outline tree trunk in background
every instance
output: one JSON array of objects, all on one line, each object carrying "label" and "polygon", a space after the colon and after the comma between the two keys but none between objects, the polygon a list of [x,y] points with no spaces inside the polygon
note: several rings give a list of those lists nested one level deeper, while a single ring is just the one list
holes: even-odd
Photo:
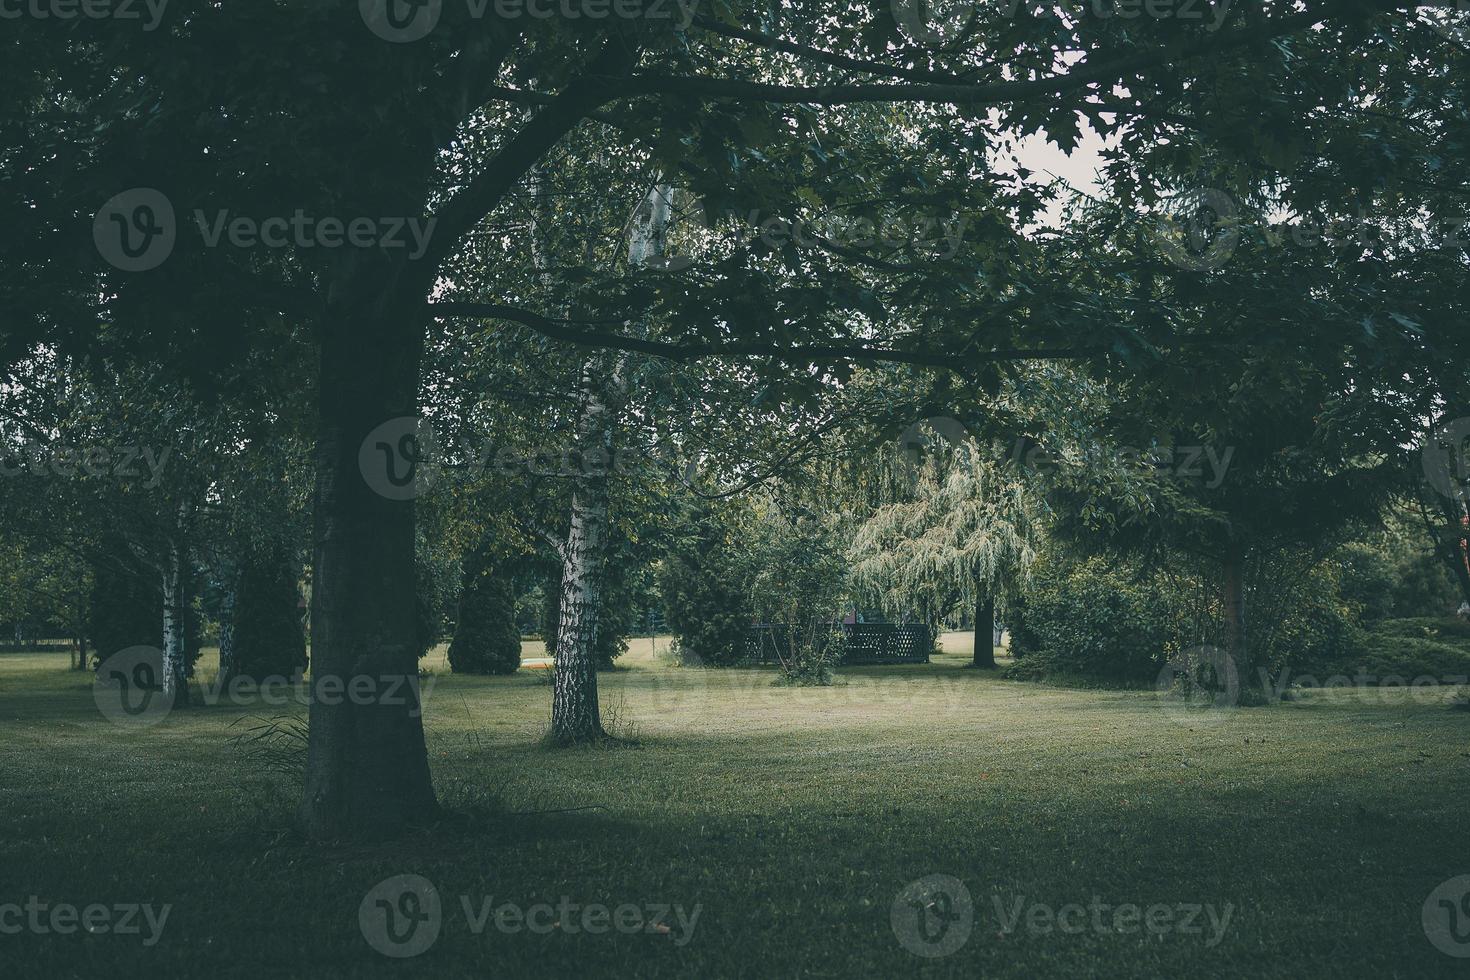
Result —
[{"label": "tree trunk in background", "polygon": [[235,632],[234,621],[239,579],[235,572],[231,571],[224,586],[220,607],[219,634],[219,670],[217,680],[218,685],[225,685],[232,679],[236,671],[234,638]]},{"label": "tree trunk in background", "polygon": [[162,684],[165,703],[175,708],[187,708],[190,703],[187,678],[187,667],[185,611],[188,605],[187,588],[186,555],[181,547],[174,543],[169,546],[162,571],[163,619]]},{"label": "tree trunk in background", "polygon": [[1465,504],[1458,500],[1447,501],[1443,510],[1458,535],[1444,543],[1445,556],[1465,603],[1470,604],[1470,515]]},{"label": "tree trunk in background", "polygon": [[423,339],[422,316],[416,304],[388,302],[401,268],[370,253],[345,254],[328,292],[331,299],[322,329],[314,513],[314,569],[311,619],[312,693],[305,790],[297,818],[311,839],[389,835],[437,810],[426,751],[418,687],[414,495],[422,488],[421,453],[429,451],[417,439],[416,397]]},{"label": "tree trunk in background", "polygon": [[1228,548],[1223,567],[1223,588],[1222,595],[1224,610],[1226,650],[1242,687],[1250,685],[1253,681],[1249,654],[1247,621],[1245,604],[1244,559],[1239,546],[1232,543]]},{"label": "tree trunk in background", "polygon": [[981,591],[977,596],[975,619],[975,636],[972,666],[976,668],[995,668],[997,664],[994,656],[993,635],[995,616],[995,605],[993,597],[988,591]]}]

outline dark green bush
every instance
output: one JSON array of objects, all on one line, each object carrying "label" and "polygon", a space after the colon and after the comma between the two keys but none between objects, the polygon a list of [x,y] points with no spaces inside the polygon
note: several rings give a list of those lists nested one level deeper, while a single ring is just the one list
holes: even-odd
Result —
[{"label": "dark green bush", "polygon": [[[1174,556],[1170,570],[1142,567],[1110,558],[1094,557],[1076,562],[1049,554],[1037,563],[1029,588],[1008,606],[1014,662],[1005,675],[1015,679],[1086,680],[1121,684],[1153,682],[1173,654],[1197,646],[1225,646],[1219,584],[1207,562],[1188,555]],[[1280,556],[1251,570],[1247,625],[1252,667],[1278,676],[1283,670],[1341,672],[1360,660],[1366,649],[1357,609],[1339,595],[1339,569],[1331,563],[1309,564],[1297,556]]]},{"label": "dark green bush", "polygon": [[1153,679],[1167,660],[1167,651],[1175,633],[1175,615],[1162,582],[1137,575],[1117,562],[1097,557],[1074,563],[1048,556],[1037,563],[1022,602],[1011,605],[1012,651],[1018,658],[1006,675],[1023,680],[1059,674],[1075,674],[1124,682]]},{"label": "dark green bush", "polygon": [[1317,672],[1326,675],[1336,674],[1352,678],[1362,676],[1370,683],[1376,683],[1387,677],[1396,677],[1408,682],[1418,678],[1433,678],[1441,682],[1458,683],[1455,679],[1470,676],[1470,625],[1453,618],[1403,618],[1383,621],[1364,634],[1361,649],[1352,656],[1313,665]]},{"label": "dark green bush", "polygon": [[1353,666],[1357,668],[1346,675],[1352,677],[1361,673],[1377,682],[1386,677],[1397,677],[1409,682],[1417,678],[1430,678],[1449,683],[1464,683],[1470,676],[1470,648],[1425,638],[1382,636],[1373,633],[1368,639],[1368,652]]},{"label": "dark green bush", "polygon": [[453,672],[476,674],[511,674],[519,669],[521,660],[520,633],[516,623],[516,596],[511,577],[482,567],[467,575],[461,597],[454,636],[448,651],[448,661]]},{"label": "dark green bush", "polygon": [[[86,626],[97,664],[123,649],[135,646],[163,647],[163,595],[160,574],[120,550],[107,561],[98,562],[94,567],[93,586],[88,602]],[[201,614],[194,603],[184,609],[184,635],[186,671],[191,678],[201,653]]]},{"label": "dark green bush", "polygon": [[1412,617],[1387,620],[1373,626],[1372,633],[1376,636],[1405,637],[1427,639],[1456,644],[1470,644],[1470,621],[1456,617]]},{"label": "dark green bush", "polygon": [[241,571],[233,612],[233,660],[229,674],[262,681],[272,677],[294,677],[306,668],[307,657],[295,563],[287,556],[270,556],[247,564]]},{"label": "dark green bush", "polygon": [[680,661],[689,665],[729,666],[744,660],[746,631],[753,620],[753,612],[739,558],[735,552],[731,525],[712,506],[691,507],[685,514],[678,535],[659,564],[656,579],[668,627],[677,638]]},{"label": "dark green bush", "polygon": [[1270,582],[1269,595],[1262,595],[1255,605],[1255,616],[1249,623],[1254,664],[1278,676],[1283,671],[1299,672],[1350,663],[1360,658],[1366,650],[1364,632],[1360,626],[1361,608],[1343,595],[1341,566],[1332,561],[1308,568],[1284,562],[1261,577]]}]

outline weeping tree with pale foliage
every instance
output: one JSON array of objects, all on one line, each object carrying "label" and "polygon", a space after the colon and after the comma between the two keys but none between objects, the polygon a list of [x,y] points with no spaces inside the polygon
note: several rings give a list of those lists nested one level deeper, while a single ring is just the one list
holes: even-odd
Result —
[{"label": "weeping tree with pale foliage", "polygon": [[933,440],[922,459],[904,458],[901,451],[885,463],[909,468],[908,490],[898,499],[880,506],[857,527],[849,551],[854,583],[860,593],[874,598],[886,613],[897,616],[919,611],[933,624],[961,603],[975,609],[976,629],[974,667],[995,667],[994,652],[988,635],[993,631],[997,602],[1015,594],[1036,555],[1040,504],[1018,474],[989,456],[975,440],[952,441]]}]

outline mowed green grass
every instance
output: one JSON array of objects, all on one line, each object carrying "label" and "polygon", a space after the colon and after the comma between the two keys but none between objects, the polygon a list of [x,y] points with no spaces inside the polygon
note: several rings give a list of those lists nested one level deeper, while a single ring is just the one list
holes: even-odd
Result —
[{"label": "mowed green grass", "polygon": [[[1220,715],[1178,716],[1147,692],[1077,691],[1014,683],[963,668],[969,647],[948,637],[951,652],[927,666],[849,669],[838,688],[772,688],[769,670],[681,670],[652,655],[648,639],[634,640],[623,669],[601,676],[603,708],[629,746],[585,751],[543,748],[551,695],[543,671],[496,679],[449,677],[438,650],[426,703],[427,737],[438,790],[454,817],[394,843],[311,847],[290,829],[298,785],[228,743],[254,715],[301,714],[305,709],[216,705],[174,715],[147,731],[122,730],[101,718],[84,677],[54,654],[0,655],[0,902],[169,903],[174,907],[156,946],[120,935],[0,935],[0,963],[6,976],[387,976],[498,977],[1183,976],[1465,976],[1470,962],[1445,956],[1425,938],[1420,909],[1437,884],[1470,870],[1470,714],[1447,710],[1448,692],[1322,693],[1302,701]],[[528,907],[539,902],[700,908],[692,933],[472,932],[460,899]],[[1003,931],[997,908],[1203,903],[1233,910],[1224,936],[1094,931]],[[441,936],[422,957],[398,962],[373,951],[358,928],[358,907],[374,884],[400,873],[428,877],[446,905]],[[901,945],[889,920],[896,895],[908,882],[937,873],[961,879],[974,899],[974,929],[964,947],[942,959],[919,958]]]}]

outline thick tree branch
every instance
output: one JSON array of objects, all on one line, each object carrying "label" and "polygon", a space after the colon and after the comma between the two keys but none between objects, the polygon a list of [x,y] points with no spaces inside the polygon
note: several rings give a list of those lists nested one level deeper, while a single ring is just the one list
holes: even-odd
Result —
[{"label": "thick tree branch", "polygon": [[[886,102],[929,102],[971,105],[994,105],[1043,98],[1096,84],[1122,81],[1131,74],[1153,67],[1205,54],[1216,55],[1242,46],[1306,30],[1330,18],[1326,5],[1308,12],[1265,20],[1254,27],[1232,31],[1228,36],[1173,42],[1153,51],[1091,65],[1085,61],[1062,74],[1033,79],[977,84],[928,83],[798,86],[733,79],[651,74],[639,74],[621,78],[606,77],[597,80],[609,100],[621,96],[662,95],[820,105],[837,105]],[[1359,15],[1379,13],[1393,4],[1374,5],[1351,11]]]},{"label": "thick tree branch", "polygon": [[427,304],[430,315],[436,318],[457,317],[505,320],[523,325],[549,338],[582,346],[638,352],[677,361],[688,361],[711,356],[737,356],[768,357],[803,363],[846,361],[869,363],[897,363],[964,371],[981,364],[1008,361],[1081,358],[1103,353],[1103,349],[1011,349],[981,350],[961,355],[948,352],[877,347],[860,343],[832,343],[783,346],[759,342],[676,343],[633,337],[613,331],[587,329],[588,325],[611,322],[554,320],[526,310],[499,304],[443,302]]},{"label": "thick tree branch", "polygon": [[420,272],[408,286],[425,296],[441,264],[461,240],[487,213],[494,209],[536,163],[590,112],[607,98],[596,78],[621,77],[637,61],[638,54],[621,36],[610,37],[588,68],[588,76],[572,82],[548,105],[535,115],[517,135],[505,144],[481,172],[439,210],[431,242],[416,264]]},{"label": "thick tree branch", "polygon": [[963,84],[964,79],[947,73],[890,66],[788,41],[763,32],[731,26],[706,15],[697,15],[692,22],[700,29],[729,38],[742,40],[760,47],[777,51],[833,67],[868,74],[902,79],[919,82]]}]

